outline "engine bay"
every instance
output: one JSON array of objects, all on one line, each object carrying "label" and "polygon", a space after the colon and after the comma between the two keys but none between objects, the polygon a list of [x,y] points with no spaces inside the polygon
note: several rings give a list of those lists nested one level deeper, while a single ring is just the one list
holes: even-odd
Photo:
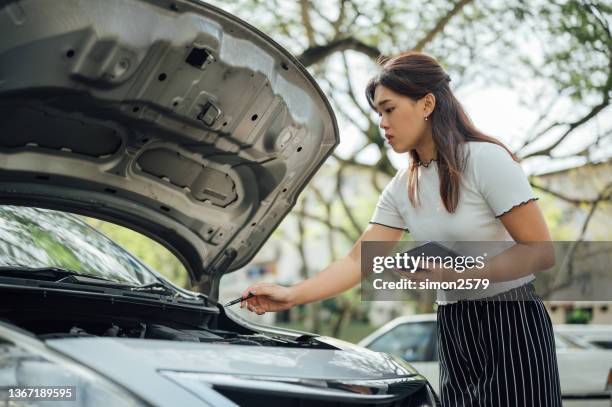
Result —
[{"label": "engine bay", "polygon": [[20,327],[36,334],[37,337],[44,340],[48,339],[86,337],[110,337],[133,338],[215,343],[261,346],[304,346],[304,343],[286,338],[275,337],[257,333],[249,334],[242,334],[232,331],[202,328],[198,329],[174,327],[169,322],[159,323],[136,321],[131,322],[123,321],[118,323],[106,321],[102,322],[67,320],[37,321],[32,325],[32,320],[28,323],[15,323]]},{"label": "engine bay", "polygon": [[237,323],[227,316],[221,306],[216,307],[171,303],[145,298],[99,295],[90,293],[43,289],[39,287],[34,289],[5,288],[0,288],[0,320],[18,327],[42,340],[65,338],[92,337],[109,337],[163,340],[260,346],[275,346],[309,348],[336,349],[329,345],[315,340],[311,334],[302,336],[261,333]]}]

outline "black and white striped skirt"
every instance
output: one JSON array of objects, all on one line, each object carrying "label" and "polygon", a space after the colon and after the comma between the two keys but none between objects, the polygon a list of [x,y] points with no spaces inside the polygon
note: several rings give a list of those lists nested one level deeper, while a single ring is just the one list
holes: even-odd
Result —
[{"label": "black and white striped skirt", "polygon": [[438,306],[437,314],[440,368],[440,392],[443,406],[496,406],[516,406],[561,407],[561,394],[552,323],[543,303],[536,293],[531,283],[486,300],[471,300]]}]

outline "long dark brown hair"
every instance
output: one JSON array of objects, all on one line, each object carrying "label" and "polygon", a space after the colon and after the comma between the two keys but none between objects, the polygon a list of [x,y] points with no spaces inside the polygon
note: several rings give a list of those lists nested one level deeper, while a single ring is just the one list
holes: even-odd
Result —
[{"label": "long dark brown hair", "polygon": [[[379,57],[377,62],[382,68],[380,72],[368,82],[365,92],[369,104],[375,111],[374,96],[376,86],[381,85],[398,94],[406,96],[417,101],[429,93],[434,94],[436,102],[434,110],[428,118],[431,122],[433,139],[437,152],[437,162],[440,184],[440,194],[448,212],[453,213],[457,208],[459,197],[460,178],[468,157],[463,151],[465,142],[472,141],[493,143],[505,148],[515,161],[519,159],[501,142],[493,137],[486,135],[476,128],[449,87],[450,77],[433,57],[419,52],[410,51],[391,57]],[[409,152],[412,159],[409,169],[408,186],[409,198],[413,206],[417,206],[418,199],[418,183],[417,170],[421,161],[415,148]]]}]

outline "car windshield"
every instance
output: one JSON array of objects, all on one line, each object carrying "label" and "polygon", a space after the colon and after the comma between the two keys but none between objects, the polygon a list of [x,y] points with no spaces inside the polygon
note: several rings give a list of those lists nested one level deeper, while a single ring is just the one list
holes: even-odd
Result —
[{"label": "car windshield", "polygon": [[32,269],[45,268],[60,268],[74,271],[78,273],[103,278],[109,280],[136,285],[149,284],[159,281],[150,270],[129,253],[111,240],[73,215],[64,212],[30,207],[0,206],[0,267],[20,267]]}]

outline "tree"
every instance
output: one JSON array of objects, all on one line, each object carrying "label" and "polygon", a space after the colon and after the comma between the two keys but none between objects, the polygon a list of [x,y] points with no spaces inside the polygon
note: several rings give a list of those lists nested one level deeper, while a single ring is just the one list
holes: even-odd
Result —
[{"label": "tree", "polygon": [[[573,161],[577,166],[612,157],[612,124],[609,119],[612,84],[612,37],[610,31],[611,6],[607,2],[579,0],[559,1],[501,1],[467,0],[421,2],[414,0],[334,0],[264,1],[242,0],[232,3],[212,2],[258,27],[295,54],[316,78],[333,105],[343,132],[355,134],[349,147],[340,149],[329,162],[335,169],[336,199],[342,214],[330,210],[332,203],[312,184],[300,198],[326,209],[317,215],[300,203],[286,222],[296,221],[299,225],[322,224],[329,229],[329,252],[335,254],[338,240],[355,241],[367,222],[354,216],[353,198],[343,187],[347,174],[356,168],[369,171],[373,191],[380,191],[384,185],[380,179],[392,176],[396,170],[387,156],[376,118],[369,109],[362,91],[363,83],[354,77],[374,74],[374,61],[379,55],[388,55],[412,49],[426,52],[436,57],[452,78],[451,88],[456,91],[466,86],[496,84],[523,90],[522,102],[538,114],[526,135],[511,147],[525,162],[550,163]],[[611,202],[610,185],[603,189],[597,200],[567,198],[562,191],[547,190],[539,184],[537,176],[531,178],[533,187],[577,205],[590,205],[593,212],[603,202]],[[363,160],[364,151],[375,152],[380,158],[373,164]],[[312,271],[306,256],[302,255],[304,277]],[[588,128],[592,135],[582,142],[577,140]],[[576,237],[581,237],[588,226],[590,215]],[[303,232],[296,245],[304,247]],[[538,56],[531,55],[534,48],[539,51]]]}]

